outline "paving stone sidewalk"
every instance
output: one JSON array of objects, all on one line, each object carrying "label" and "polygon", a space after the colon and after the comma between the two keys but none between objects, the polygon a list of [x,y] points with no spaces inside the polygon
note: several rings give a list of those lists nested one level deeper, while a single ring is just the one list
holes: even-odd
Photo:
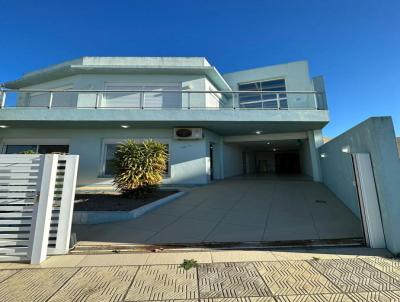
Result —
[{"label": "paving stone sidewalk", "polygon": [[[242,301],[246,302],[269,301],[400,301],[400,261],[383,256],[370,255],[366,253],[308,252],[231,251],[225,252],[160,253],[152,254],[76,255],[53,257],[38,267],[20,264],[0,264],[0,301],[143,301],[178,301],[221,302]],[[193,259],[199,261],[199,266],[186,271],[178,265],[185,259]]]}]

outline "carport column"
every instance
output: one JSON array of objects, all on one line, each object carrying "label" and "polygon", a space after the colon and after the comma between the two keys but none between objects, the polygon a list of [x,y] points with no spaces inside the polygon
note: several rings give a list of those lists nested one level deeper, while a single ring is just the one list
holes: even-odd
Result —
[{"label": "carport column", "polygon": [[310,156],[313,174],[313,180],[319,182],[323,181],[322,180],[320,166],[320,158],[319,154],[318,149],[323,143],[322,136],[322,131],[320,130],[309,130],[311,131],[307,131],[309,147],[310,151]]}]

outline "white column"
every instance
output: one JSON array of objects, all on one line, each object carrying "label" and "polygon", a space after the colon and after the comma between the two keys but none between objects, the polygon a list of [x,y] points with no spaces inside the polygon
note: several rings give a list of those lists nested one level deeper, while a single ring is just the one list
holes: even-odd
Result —
[{"label": "white column", "polygon": [[319,154],[318,149],[323,143],[322,136],[322,131],[320,130],[310,130],[308,131],[307,132],[308,136],[308,140],[310,152],[311,165],[312,165],[313,180],[317,182],[321,182],[322,180],[320,166],[320,158]]},{"label": "white column", "polygon": [[54,154],[46,154],[44,158],[39,199],[33,234],[31,257],[31,264],[39,264],[46,259],[47,255],[48,242],[50,229],[52,209],[54,198],[54,194],[56,179],[58,159],[59,156]]}]

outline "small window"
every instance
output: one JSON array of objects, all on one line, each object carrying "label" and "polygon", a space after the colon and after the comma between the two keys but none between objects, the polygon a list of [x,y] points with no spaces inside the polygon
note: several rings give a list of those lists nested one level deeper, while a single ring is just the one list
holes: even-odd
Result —
[{"label": "small window", "polygon": [[50,154],[52,153],[65,154],[69,152],[69,145],[39,145],[38,152],[38,153],[43,154]]},{"label": "small window", "polygon": [[[277,79],[275,80],[261,81],[249,83],[239,84],[239,91],[252,91],[248,93],[239,94],[239,102],[241,108],[252,108],[256,109],[260,108],[265,109],[272,109],[283,108],[287,108],[287,93],[279,93],[279,98],[274,91],[286,91],[286,85],[284,79]],[[268,93],[270,91],[273,93]]]},{"label": "small window", "polygon": [[6,154],[20,154],[29,151],[33,151],[34,153],[45,154],[53,154],[51,153],[65,154],[69,152],[69,145],[7,145],[6,148]]},{"label": "small window", "polygon": [[19,154],[30,151],[37,152],[37,145],[7,145],[6,148],[6,154]]},{"label": "small window", "polygon": [[[104,167],[104,171],[103,176],[112,176],[114,173],[113,161],[115,152],[116,152],[118,145],[119,144],[106,144],[105,146]],[[169,174],[169,145],[165,143],[167,154],[167,159],[165,175],[168,176]]]}]

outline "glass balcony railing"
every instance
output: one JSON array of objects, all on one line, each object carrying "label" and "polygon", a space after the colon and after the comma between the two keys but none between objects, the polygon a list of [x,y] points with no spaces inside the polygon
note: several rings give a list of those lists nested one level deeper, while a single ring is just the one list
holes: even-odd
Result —
[{"label": "glass balcony railing", "polygon": [[104,90],[98,91],[86,90],[0,90],[1,109],[35,108],[100,109],[180,109],[184,110],[195,109],[218,110],[228,109],[235,110],[327,110],[326,102],[324,93],[312,91],[193,91],[171,90]]}]

